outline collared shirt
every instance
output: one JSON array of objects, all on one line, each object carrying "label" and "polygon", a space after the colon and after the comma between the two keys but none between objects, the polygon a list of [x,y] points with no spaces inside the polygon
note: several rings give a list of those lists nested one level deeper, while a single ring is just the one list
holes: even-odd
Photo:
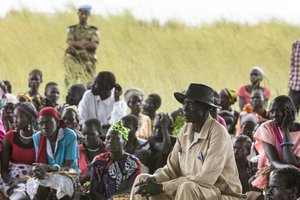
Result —
[{"label": "collared shirt", "polygon": [[292,48],[291,61],[291,65],[289,77],[289,85],[290,89],[296,91],[300,91],[300,40],[297,40],[293,43]]},{"label": "collared shirt", "polygon": [[187,181],[191,181],[194,182],[200,186],[211,188],[217,188],[221,191],[226,191],[226,193],[241,193],[242,191],[241,184],[239,180],[238,170],[236,164],[233,151],[233,148],[230,137],[225,128],[210,116],[206,120],[201,130],[198,140],[194,141],[194,134],[193,125],[190,123],[186,123],[181,130],[174,147],[168,158],[167,163],[164,167],[159,169],[154,174],[155,179],[156,177],[157,182],[162,183],[165,190],[168,194],[173,195],[176,193],[178,186]]},{"label": "collared shirt", "polygon": [[101,100],[100,96],[96,94],[96,96],[92,94],[91,90],[87,90],[84,94],[81,101],[80,102],[78,108],[80,115],[80,124],[82,124],[87,120],[91,118],[97,118],[101,123],[101,125],[108,125],[113,123],[125,116],[127,107],[125,107],[115,106],[116,103],[114,97],[114,90],[112,90],[111,95],[110,97],[104,100]]},{"label": "collared shirt", "polygon": [[[76,138],[76,133],[72,130],[68,128],[61,128],[63,129],[59,129],[54,153],[52,152],[52,148],[47,138],[46,142],[47,148],[47,161],[49,165],[52,165],[57,164],[63,167],[65,160],[74,160],[72,168],[76,169],[79,173],[78,162],[79,155],[78,150],[78,146]],[[37,157],[39,141],[40,139],[41,133],[40,131],[33,135],[33,139],[36,156]]]}]

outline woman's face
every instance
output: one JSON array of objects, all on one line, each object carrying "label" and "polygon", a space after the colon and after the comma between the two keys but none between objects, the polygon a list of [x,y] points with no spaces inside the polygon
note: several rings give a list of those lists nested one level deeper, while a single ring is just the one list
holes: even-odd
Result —
[{"label": "woman's face", "polygon": [[57,128],[58,128],[58,122],[54,117],[48,116],[40,116],[38,119],[38,121],[39,129],[44,136],[48,138],[48,137],[52,137],[55,136]]},{"label": "woman's face", "polygon": [[270,105],[270,117],[272,121],[273,119],[273,122],[279,126],[281,125],[285,116],[285,111],[284,109],[286,105],[286,103],[273,101]]},{"label": "woman's face", "polygon": [[264,94],[262,90],[259,89],[252,91],[251,96],[251,100],[250,98],[251,104],[254,108],[255,109],[259,109],[264,107]]},{"label": "woman's face", "polygon": [[32,123],[32,122],[29,116],[19,109],[17,107],[14,111],[14,120],[15,126],[16,126],[18,130],[23,130],[28,128],[28,125]]},{"label": "woman's face", "polygon": [[129,106],[133,114],[134,113],[140,113],[142,110],[143,104],[143,100],[142,96],[138,95],[140,96],[135,96],[130,99],[132,100],[129,100],[128,106]]},{"label": "woman's face", "polygon": [[256,84],[261,82],[263,78],[261,73],[256,69],[253,69],[250,73],[250,80],[252,84]]},{"label": "woman's face", "polygon": [[224,91],[221,91],[219,95],[220,106],[224,109],[230,107],[231,105],[229,97],[228,97]]},{"label": "woman's face", "polygon": [[54,85],[53,86],[49,86],[47,89],[46,94],[46,98],[50,101],[54,103],[56,103],[58,101],[60,93],[58,86]]},{"label": "woman's face", "polygon": [[66,124],[68,128],[73,129],[73,130],[77,129],[78,123],[79,125],[78,117],[75,112],[71,110],[67,110],[62,117],[62,118]]},{"label": "woman's face", "polygon": [[114,153],[119,153],[123,151],[124,145],[124,140],[120,133],[119,133],[115,131],[109,131],[106,136],[105,142],[106,144],[106,146],[109,152]]},{"label": "woman's face", "polygon": [[99,138],[99,133],[96,129],[95,126],[83,124],[82,131],[83,136],[84,134],[84,140],[83,142],[86,147],[88,147],[95,146],[99,144],[100,136]]},{"label": "woman's face", "polygon": [[4,111],[5,115],[10,123],[13,123],[14,119],[14,113],[15,105],[12,103],[7,103],[4,107]]}]

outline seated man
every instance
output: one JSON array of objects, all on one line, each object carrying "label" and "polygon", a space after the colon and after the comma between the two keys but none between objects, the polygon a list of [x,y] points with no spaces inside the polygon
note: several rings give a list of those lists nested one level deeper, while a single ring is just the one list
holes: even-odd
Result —
[{"label": "seated man", "polygon": [[156,111],[158,110],[161,105],[161,97],[157,94],[149,94],[143,106],[143,114],[144,114],[150,117],[151,121],[152,123],[156,115]]},{"label": "seated man", "polygon": [[91,118],[97,118],[100,122],[102,126],[102,133],[106,133],[110,125],[123,117],[126,113],[126,105],[122,110],[118,110],[118,112],[115,112],[116,107],[116,103],[114,89],[116,85],[116,80],[115,76],[112,72],[104,71],[103,72],[99,72],[95,79],[93,84],[91,90],[87,90],[84,94],[78,106],[78,108],[80,115],[80,124],[83,124],[87,120]]},{"label": "seated man", "polygon": [[298,200],[296,199],[300,197],[300,173],[299,169],[293,168],[285,168],[273,171],[270,175],[270,180],[266,191],[265,200]]},{"label": "seated man", "polygon": [[214,94],[213,89],[206,85],[192,83],[187,89],[185,93],[174,92],[175,97],[183,106],[183,112],[186,122],[178,135],[176,143],[168,158],[167,163],[164,167],[159,169],[152,175],[143,174],[137,177],[131,193],[131,199],[148,199],[149,195],[151,199],[172,199],[179,200],[188,199],[186,200],[197,199],[214,200],[218,199],[227,200],[236,200],[243,199],[241,183],[239,182],[238,172],[235,161],[230,137],[225,128],[209,115],[211,108],[216,106],[214,103]]}]

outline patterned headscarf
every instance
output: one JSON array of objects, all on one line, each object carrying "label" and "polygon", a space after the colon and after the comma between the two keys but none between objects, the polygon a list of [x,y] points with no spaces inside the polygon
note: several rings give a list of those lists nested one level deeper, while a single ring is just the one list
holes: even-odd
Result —
[{"label": "patterned headscarf", "polygon": [[128,137],[129,135],[130,129],[125,127],[124,126],[121,121],[119,121],[111,125],[108,131],[115,131],[122,135],[125,140],[128,141]]},{"label": "patterned headscarf", "polygon": [[16,104],[16,108],[17,108],[22,111],[27,115],[30,117],[35,118],[37,118],[38,114],[37,110],[36,109],[32,103],[28,102],[20,102],[22,103],[18,103]]},{"label": "patterned headscarf", "polygon": [[229,97],[230,103],[233,104],[237,101],[237,95],[235,91],[231,89],[225,88],[224,90],[225,94]]}]

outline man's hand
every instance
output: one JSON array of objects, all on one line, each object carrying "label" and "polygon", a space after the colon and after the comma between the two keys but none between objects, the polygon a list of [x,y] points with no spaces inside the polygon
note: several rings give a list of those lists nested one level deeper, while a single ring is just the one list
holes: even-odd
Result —
[{"label": "man's hand", "polygon": [[152,196],[157,195],[163,192],[163,185],[156,182],[153,178],[149,177],[146,181],[142,181],[134,186],[135,187],[139,187],[136,192],[135,194],[139,194],[143,196]]}]

